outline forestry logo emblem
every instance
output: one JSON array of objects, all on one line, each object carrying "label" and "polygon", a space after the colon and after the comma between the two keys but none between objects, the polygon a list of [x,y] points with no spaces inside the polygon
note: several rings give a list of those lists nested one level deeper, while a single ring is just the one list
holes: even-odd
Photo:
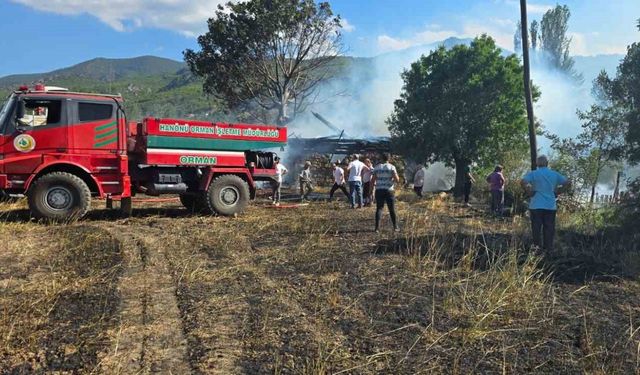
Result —
[{"label": "forestry logo emblem", "polygon": [[14,140],[13,144],[15,149],[21,152],[29,152],[33,150],[35,148],[36,144],[35,139],[31,136],[27,134],[22,134],[17,136]]}]

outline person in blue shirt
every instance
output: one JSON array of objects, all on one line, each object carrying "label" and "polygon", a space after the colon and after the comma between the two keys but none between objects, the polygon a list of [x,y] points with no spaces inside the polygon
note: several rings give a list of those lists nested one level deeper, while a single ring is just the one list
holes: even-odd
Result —
[{"label": "person in blue shirt", "polygon": [[548,168],[548,158],[542,155],[537,158],[537,169],[526,174],[521,180],[521,184],[531,197],[529,205],[533,240],[534,245],[547,251],[552,251],[555,232],[555,223],[557,207],[556,202],[556,197],[560,187],[566,188],[570,187],[570,181],[565,177],[559,173]]}]

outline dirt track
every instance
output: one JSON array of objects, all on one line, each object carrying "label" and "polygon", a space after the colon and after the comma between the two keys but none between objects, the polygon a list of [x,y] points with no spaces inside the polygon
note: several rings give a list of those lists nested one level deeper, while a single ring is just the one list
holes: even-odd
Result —
[{"label": "dirt track", "polygon": [[[8,249],[0,255],[0,330],[6,329],[0,349],[0,369],[11,374],[41,371],[128,373],[407,373],[531,372],[538,373],[624,372],[638,368],[636,327],[640,326],[639,288],[634,276],[604,280],[593,271],[587,279],[552,280],[546,271],[555,264],[549,259],[531,260],[517,249],[523,223],[484,218],[483,213],[429,200],[418,204],[400,203],[404,232],[394,237],[389,231],[377,236],[371,231],[373,210],[346,210],[344,203],[317,203],[297,209],[251,208],[247,214],[235,219],[194,216],[172,203],[138,208],[131,219],[118,219],[105,211],[95,211],[85,221],[61,227],[29,223],[19,205],[10,207],[0,230]],[[589,265],[602,274],[618,271],[595,263]],[[568,267],[575,267],[575,260],[565,259]]]}]

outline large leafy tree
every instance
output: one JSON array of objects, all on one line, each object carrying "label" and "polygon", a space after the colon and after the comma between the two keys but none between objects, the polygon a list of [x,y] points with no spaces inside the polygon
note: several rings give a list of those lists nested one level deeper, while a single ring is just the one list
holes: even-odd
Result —
[{"label": "large leafy tree", "polygon": [[442,161],[456,167],[456,182],[454,190],[457,195],[461,193],[464,180],[464,171],[473,161],[484,167],[500,161],[505,152],[516,150],[525,154],[527,145],[527,127],[521,64],[515,55],[504,57],[492,38],[484,35],[475,39],[469,46],[459,45],[448,50],[442,47],[416,61],[402,75],[404,83],[400,98],[395,101],[394,111],[387,121],[396,147],[407,156],[416,160]]},{"label": "large leafy tree", "polygon": [[330,77],[332,61],[341,51],[340,17],[333,13],[329,4],[325,2],[317,3],[312,0],[249,0],[240,2],[230,2],[223,6],[219,6],[214,17],[208,20],[208,32],[197,39],[201,49],[197,52],[189,49],[184,52],[185,60],[194,74],[204,78],[204,91],[224,99],[230,107],[248,110],[253,113],[273,114],[277,123],[283,125],[289,122],[316,98],[318,85]]}]

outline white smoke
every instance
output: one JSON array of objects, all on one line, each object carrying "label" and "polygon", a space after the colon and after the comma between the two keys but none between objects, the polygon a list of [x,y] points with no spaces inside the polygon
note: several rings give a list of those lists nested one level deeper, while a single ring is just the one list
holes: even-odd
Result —
[{"label": "white smoke", "polygon": [[[393,103],[399,97],[403,83],[400,74],[421,56],[434,50],[440,44],[431,44],[385,54],[371,59],[354,59],[351,67],[345,76],[326,85],[321,89],[320,101],[312,106],[311,110],[319,113],[352,137],[376,137],[389,135],[385,121],[393,111]],[[574,137],[580,130],[580,122],[576,114],[576,110],[587,110],[594,101],[591,92],[592,81],[596,78],[591,71],[585,75],[582,82],[578,82],[566,74],[553,67],[539,54],[532,54],[532,80],[542,93],[534,108],[535,115],[548,131],[561,137]],[[323,125],[309,113],[301,116],[291,125],[296,133],[307,137],[332,135],[336,133]],[[463,43],[468,44],[470,40],[451,38],[444,42],[447,46]],[[549,144],[548,140],[541,138],[539,142],[544,152],[548,151]],[[613,73],[611,66],[601,66]],[[505,56],[510,52],[504,51]]]},{"label": "white smoke", "polygon": [[[343,129],[347,137],[360,138],[389,137],[386,121],[393,110],[395,100],[399,98],[403,82],[400,74],[422,55],[429,53],[443,43],[447,48],[457,44],[469,44],[472,40],[451,38],[441,43],[430,44],[387,53],[370,59],[352,58],[348,73],[322,87],[319,96],[320,100],[310,107],[310,111],[298,117],[291,125],[291,131],[297,135],[305,137],[338,136],[339,132],[329,129],[311,114],[311,110],[319,113],[338,128]],[[533,52],[532,57],[532,81],[539,88],[541,95],[534,107],[535,116],[547,131],[563,138],[576,136],[581,131],[581,123],[577,116],[576,110],[587,110],[594,102],[591,92],[592,82],[599,69],[605,69],[613,75],[617,60],[610,57],[605,64],[600,56],[590,61],[591,67],[584,59],[580,61],[584,70],[584,81],[577,81],[566,74],[551,66],[541,54]],[[550,141],[543,137],[538,137],[538,145],[542,152],[549,153]],[[580,66],[576,63],[576,70],[581,73]],[[509,55],[510,51],[503,51],[503,55]]]},{"label": "white smoke", "polygon": [[[389,133],[386,121],[394,109],[394,101],[399,98],[403,83],[401,73],[406,69],[422,55],[430,53],[442,43],[436,43],[383,54],[370,59],[358,58],[350,58],[351,65],[344,76],[332,81],[321,88],[318,102],[313,105],[310,109],[320,114],[340,129],[344,130],[349,137],[365,138],[380,137],[388,137]],[[301,136],[310,137],[335,135],[336,133],[321,123],[309,111],[296,119],[291,125],[292,131]],[[463,43],[468,44],[471,40],[451,38],[444,42],[447,46]]]},{"label": "white smoke", "polygon": [[[541,91],[541,96],[534,106],[534,114],[545,130],[562,138],[574,137],[581,131],[581,123],[577,115],[577,110],[586,111],[595,102],[591,92],[591,87],[594,77],[585,77],[581,80],[577,80],[568,74],[552,66],[542,53],[533,53],[531,61],[531,77],[534,84]],[[543,137],[538,137],[538,147],[546,154],[549,150],[550,144],[549,140]]]}]

